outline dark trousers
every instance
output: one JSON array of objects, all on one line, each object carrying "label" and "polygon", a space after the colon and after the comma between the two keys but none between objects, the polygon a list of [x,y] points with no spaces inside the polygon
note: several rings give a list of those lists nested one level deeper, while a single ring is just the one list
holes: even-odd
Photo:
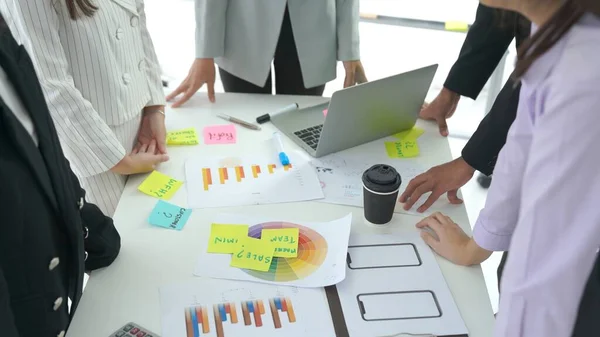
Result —
[{"label": "dark trousers", "polygon": [[[598,336],[600,329],[600,262],[597,258],[593,269],[588,279],[580,302],[577,319],[573,330],[572,337],[581,337]],[[505,264],[508,256],[508,252],[504,252],[499,266],[497,271],[498,279],[498,284],[500,284]]]},{"label": "dark trousers", "polygon": [[[276,94],[287,95],[303,95],[322,96],[326,84],[311,88],[305,88],[302,75],[301,68],[295,43],[289,13],[286,7],[280,34],[276,48],[274,57],[275,79]],[[270,72],[265,86],[261,87],[255,85],[219,68],[220,77],[226,92],[241,93],[268,94],[272,94],[272,73]]]}]

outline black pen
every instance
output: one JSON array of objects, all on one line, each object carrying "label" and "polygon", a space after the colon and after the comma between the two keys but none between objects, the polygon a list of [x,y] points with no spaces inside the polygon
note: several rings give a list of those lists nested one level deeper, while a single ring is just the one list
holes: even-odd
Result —
[{"label": "black pen", "polygon": [[294,103],[281,109],[273,113],[269,114],[265,114],[256,118],[256,122],[260,124],[266,123],[266,122],[270,121],[271,117],[275,116],[276,115],[293,111],[298,109],[299,107],[298,103]]}]

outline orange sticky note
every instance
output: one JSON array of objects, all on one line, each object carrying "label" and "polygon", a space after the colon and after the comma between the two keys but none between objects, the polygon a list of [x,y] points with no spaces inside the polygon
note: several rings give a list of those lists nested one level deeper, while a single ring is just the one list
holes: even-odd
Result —
[{"label": "orange sticky note", "polygon": [[220,125],[208,126],[203,129],[204,143],[208,145],[221,144],[235,144],[237,140],[236,130],[233,124],[227,125]]}]

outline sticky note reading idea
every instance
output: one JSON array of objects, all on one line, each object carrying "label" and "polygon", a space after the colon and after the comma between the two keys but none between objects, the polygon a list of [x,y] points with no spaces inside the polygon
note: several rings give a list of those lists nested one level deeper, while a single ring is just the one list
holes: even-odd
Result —
[{"label": "sticky note reading idea", "polygon": [[421,136],[424,132],[424,130],[416,127],[396,134],[392,136],[394,137],[403,140],[415,140]]},{"label": "sticky note reading idea", "polygon": [[298,251],[298,246],[299,228],[284,228],[282,229],[263,229],[261,235],[262,240],[268,241],[275,245],[274,257],[297,257]]},{"label": "sticky note reading idea", "polygon": [[387,154],[391,158],[410,158],[415,157],[419,155],[419,149],[418,144],[416,140],[401,140],[396,142],[385,142],[385,146]]},{"label": "sticky note reading idea", "polygon": [[154,171],[139,185],[138,190],[148,195],[164,200],[169,200],[180,187],[182,186],[183,182],[170,177],[164,174],[157,171]]},{"label": "sticky note reading idea", "polygon": [[233,253],[230,266],[238,268],[248,269],[260,271],[268,271],[274,256],[275,246],[268,241],[261,239],[247,237],[242,239],[235,253]]},{"label": "sticky note reading idea", "polygon": [[156,226],[170,229],[181,230],[189,218],[191,214],[192,210],[190,209],[182,208],[176,205],[171,204],[161,200],[159,200],[152,212],[148,220],[150,224]]},{"label": "sticky note reading idea", "polygon": [[232,123],[228,125],[222,125],[208,126],[203,129],[204,143],[208,145],[221,144],[235,144],[237,140],[235,127]]},{"label": "sticky note reading idea", "polygon": [[207,251],[210,253],[221,253],[228,254],[237,252],[240,246],[240,241],[248,236],[248,225],[211,224],[211,232]]},{"label": "sticky note reading idea", "polygon": [[188,128],[182,130],[167,132],[167,145],[195,145],[199,144],[198,136],[194,128]]}]

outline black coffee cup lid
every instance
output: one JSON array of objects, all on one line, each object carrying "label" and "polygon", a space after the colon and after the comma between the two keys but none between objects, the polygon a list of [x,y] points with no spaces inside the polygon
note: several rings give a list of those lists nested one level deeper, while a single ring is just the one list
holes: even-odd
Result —
[{"label": "black coffee cup lid", "polygon": [[363,174],[362,180],[365,187],[370,190],[379,193],[388,193],[395,192],[401,186],[401,177],[394,167],[383,164],[377,164],[366,170]]}]

